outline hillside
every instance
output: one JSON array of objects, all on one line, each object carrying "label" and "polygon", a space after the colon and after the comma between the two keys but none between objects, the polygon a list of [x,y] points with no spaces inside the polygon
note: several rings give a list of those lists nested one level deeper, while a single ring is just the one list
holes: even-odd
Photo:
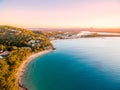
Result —
[{"label": "hillside", "polygon": [[7,46],[11,46],[22,47],[31,47],[33,50],[34,48],[40,46],[38,47],[42,50],[46,49],[44,48],[48,46],[52,46],[52,45],[47,37],[45,36],[41,33],[37,34],[32,32],[32,31],[20,28],[18,28],[10,26],[0,26],[0,44]]},{"label": "hillside", "polygon": [[44,50],[53,49],[53,47],[49,39],[41,33],[36,34],[31,31],[25,29],[13,27],[11,26],[0,26],[0,90],[18,90],[18,86],[19,86],[18,82],[16,82],[16,80],[15,76],[18,69],[22,62],[29,56],[33,53],[39,52]]}]

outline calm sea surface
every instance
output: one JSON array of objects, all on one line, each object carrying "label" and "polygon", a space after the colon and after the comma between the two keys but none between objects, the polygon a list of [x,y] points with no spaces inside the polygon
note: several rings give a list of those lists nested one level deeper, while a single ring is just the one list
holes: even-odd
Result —
[{"label": "calm sea surface", "polygon": [[56,48],[56,50],[45,55],[39,57],[34,60],[29,64],[25,74],[22,80],[22,81],[26,87],[30,90],[120,90],[120,38],[114,37],[110,38],[110,37],[106,38],[84,38],[80,39],[64,40],[53,41],[53,43]]}]

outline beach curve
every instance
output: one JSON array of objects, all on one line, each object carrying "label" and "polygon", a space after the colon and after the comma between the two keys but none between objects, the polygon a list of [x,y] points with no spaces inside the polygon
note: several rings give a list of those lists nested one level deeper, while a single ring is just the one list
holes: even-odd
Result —
[{"label": "beach curve", "polygon": [[16,83],[18,83],[19,87],[19,89],[17,90],[27,90],[27,89],[21,82],[21,80],[24,74],[29,63],[36,58],[40,56],[48,53],[54,50],[45,50],[38,53],[35,53],[31,55],[24,61],[22,63],[18,69],[16,75]]}]

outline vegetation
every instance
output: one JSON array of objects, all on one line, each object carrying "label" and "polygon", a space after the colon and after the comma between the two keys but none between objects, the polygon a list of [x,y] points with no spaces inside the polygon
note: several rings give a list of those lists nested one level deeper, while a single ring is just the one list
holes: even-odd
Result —
[{"label": "vegetation", "polygon": [[0,77],[0,90],[17,90],[18,88],[18,86],[16,82],[15,75],[19,66],[20,66],[21,62],[25,60],[27,56],[29,56],[31,54],[31,50],[29,49],[19,49],[15,50],[11,51],[11,52],[6,59],[4,59],[0,60],[0,74],[1,72]]},{"label": "vegetation", "polygon": [[18,84],[16,82],[15,75],[17,71],[18,68],[23,61],[30,55],[31,55],[32,52],[37,52],[47,49],[52,49],[53,47],[48,38],[41,33],[34,33],[31,31],[24,29],[8,26],[0,26],[0,50],[1,52],[8,51],[10,52],[9,55],[5,56],[4,57],[0,59],[0,90],[17,90],[18,88]]},{"label": "vegetation", "polygon": [[25,29],[17,28],[9,26],[0,26],[0,44],[7,46],[11,46],[9,47],[13,46],[20,47],[29,47],[33,48],[29,42],[32,40],[36,41],[32,43],[34,43],[39,40],[40,42],[35,44],[35,46],[38,46],[38,43],[40,47],[41,45],[40,49],[44,50],[45,48],[44,47],[51,45],[52,47],[52,45],[48,39],[49,38],[47,38],[42,34],[40,33],[36,34],[31,31]]}]

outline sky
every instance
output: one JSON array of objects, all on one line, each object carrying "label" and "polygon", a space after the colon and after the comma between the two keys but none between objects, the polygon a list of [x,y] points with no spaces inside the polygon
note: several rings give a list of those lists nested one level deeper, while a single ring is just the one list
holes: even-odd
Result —
[{"label": "sky", "polygon": [[120,0],[0,0],[0,25],[9,25],[22,27],[29,28],[37,27],[42,28],[92,28],[90,27],[97,28],[120,28]]}]

